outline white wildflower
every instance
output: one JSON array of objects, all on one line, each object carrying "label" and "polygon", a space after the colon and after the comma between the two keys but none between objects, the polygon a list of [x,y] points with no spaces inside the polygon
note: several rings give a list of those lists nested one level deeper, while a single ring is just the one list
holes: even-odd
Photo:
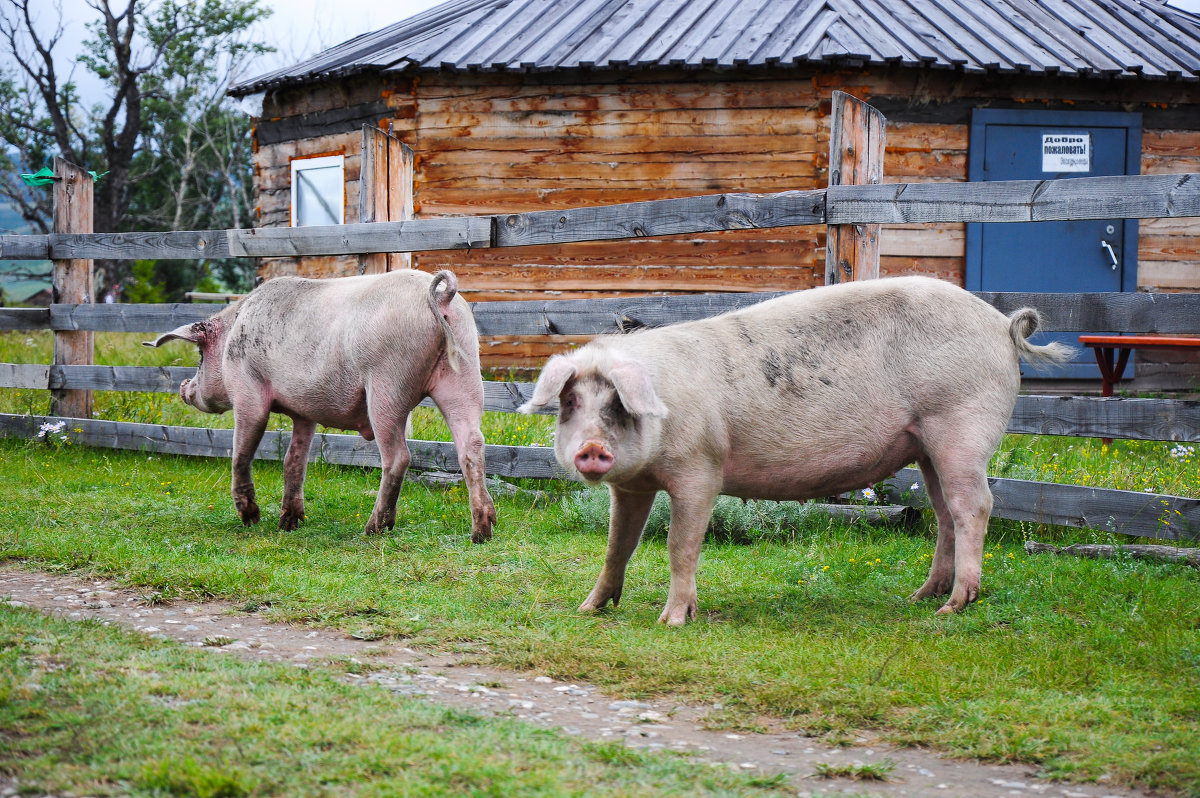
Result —
[{"label": "white wildflower", "polygon": [[66,422],[64,421],[57,422],[44,422],[39,426],[38,438],[44,438],[48,435],[61,432],[65,428]]}]

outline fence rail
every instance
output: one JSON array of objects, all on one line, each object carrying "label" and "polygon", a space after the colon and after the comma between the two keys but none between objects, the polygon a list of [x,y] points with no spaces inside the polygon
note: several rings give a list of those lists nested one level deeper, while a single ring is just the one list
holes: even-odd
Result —
[{"label": "fence rail", "polygon": [[[998,478],[990,480],[995,498],[994,517],[1085,527],[1162,539],[1200,539],[1200,499]],[[582,300],[478,303],[472,307],[483,334],[561,334],[586,335],[617,332],[706,317],[753,304],[778,294],[736,294]],[[1200,401],[1056,396],[1021,396],[1009,425],[1010,433],[1059,435],[1161,441],[1200,441]],[[1200,295],[979,293],[980,298],[1007,312],[1026,305],[1040,308],[1049,330],[1160,332],[1194,332],[1200,317]],[[0,309],[0,330],[55,329],[155,333],[210,317],[217,305],[55,305],[48,309]],[[0,388],[174,392],[194,368],[77,365],[0,364]],[[228,458],[232,445],[232,431],[67,418],[75,441],[92,446]],[[508,477],[567,479],[547,447],[487,446],[488,473]],[[312,458],[340,464],[379,466],[376,445],[354,435],[322,434],[314,442]],[[485,380],[485,410],[512,413],[533,394],[531,383]],[[412,441],[413,467],[458,470],[453,447],[448,443]],[[916,469],[905,469],[888,482],[887,498],[897,503],[923,507],[923,480]],[[43,418],[0,414],[0,436],[33,438]],[[267,459],[281,459],[290,435],[276,432],[266,435],[257,456]]]},{"label": "fence rail", "polygon": [[0,259],[215,259],[233,257],[285,257],[523,246],[814,224],[853,224],[935,222],[1003,222],[1200,216],[1200,173],[964,183],[902,183],[832,186],[826,189],[760,194],[729,193],[557,211],[294,228],[266,228],[155,233],[67,233],[0,237]]},{"label": "fence rail", "polygon": [[[755,293],[705,294],[566,300],[503,301],[473,303],[472,309],[480,335],[591,335],[620,332],[703,318],[745,307],[782,295],[780,291]],[[1129,333],[1180,334],[1196,333],[1200,327],[1200,294],[1094,293],[1048,294],[1017,292],[975,292],[977,296],[1007,314],[1025,306],[1037,309],[1042,314],[1041,332],[1102,332],[1117,330]],[[207,318],[215,312],[213,304],[174,304],[152,305],[104,304],[80,305],[55,304],[47,308],[0,308],[0,330],[35,330],[157,333]]]},{"label": "fence rail", "polygon": [[[321,227],[140,233],[89,233],[90,225],[67,224],[44,236],[0,236],[0,259],[55,259],[66,276],[69,265],[85,264],[71,286],[90,285],[90,259],[178,259],[359,254],[523,246],[815,224],[826,224],[839,245],[826,256],[828,279],[856,279],[878,274],[877,224],[939,222],[1003,222],[1200,216],[1200,173],[984,183],[832,185],[826,189],[765,194],[730,193],[607,206],[513,214],[382,222]],[[230,457],[233,431],[90,420],[90,390],[173,391],[192,369],[92,365],[87,359],[56,358],[55,365],[0,364],[0,387],[50,389],[77,442],[95,446],[220,457]],[[996,517],[1084,527],[1164,539],[1200,539],[1200,499],[1001,478],[991,479]],[[705,317],[760,302],[776,293],[480,303],[473,308],[481,335],[591,335],[632,330]],[[1169,441],[1200,441],[1200,401],[1022,396],[1010,424],[1010,432]],[[1005,313],[1029,305],[1041,311],[1046,332],[1200,333],[1200,295],[983,293],[978,295]],[[214,306],[56,304],[47,309],[0,309],[0,330],[54,330],[58,341],[97,332],[157,333],[210,316]],[[565,478],[547,447],[487,446],[488,473],[510,477]],[[379,466],[376,444],[353,435],[319,434],[311,457],[337,463]],[[510,413],[530,395],[532,385],[515,382],[486,382],[486,409]],[[411,441],[414,467],[458,470],[453,447],[449,443]],[[831,161],[879,180],[880,164],[842,162],[860,151],[843,129],[831,130]],[[892,501],[923,506],[920,472],[906,468],[887,483]],[[44,418],[0,414],[0,436],[33,438]],[[291,435],[269,432],[259,448],[259,457],[280,459]],[[86,179],[82,170],[58,160],[59,187]],[[56,187],[56,204],[69,198]],[[835,92],[835,105],[848,98]],[[73,405],[71,393],[86,401]]]}]

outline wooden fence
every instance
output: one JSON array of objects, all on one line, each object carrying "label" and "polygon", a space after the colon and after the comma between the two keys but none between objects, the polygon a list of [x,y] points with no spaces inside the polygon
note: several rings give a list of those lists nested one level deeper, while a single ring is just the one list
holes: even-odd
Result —
[{"label": "wooden fence", "polygon": [[[837,252],[829,268],[853,276],[873,224],[903,222],[1016,222],[1078,219],[1200,216],[1200,174],[980,183],[832,185],[827,189],[762,195],[724,194],[560,211],[318,227],[154,233],[95,234],[63,230],[46,236],[0,236],[0,259],[52,258],[61,264],[95,258],[139,259],[298,256],[517,246],[808,224],[837,225]],[[997,478],[990,480],[995,497],[994,516],[1166,539],[1200,539],[1200,498]],[[596,335],[706,317],[768,299],[776,294],[756,293],[608,299],[477,303],[472,307],[481,335]],[[1184,400],[1021,396],[1009,432],[1164,441],[1200,442],[1200,402]],[[1157,333],[1200,333],[1200,294],[1043,294],[997,293],[978,295],[1004,312],[1031,305],[1042,312],[1046,331]],[[51,329],[57,337],[102,331],[157,333],[212,315],[214,306],[91,304],[54,303],[47,309],[0,308],[0,330]],[[85,394],[98,390],[173,392],[194,369],[97,366],[58,358],[53,365],[0,363],[0,387],[52,390],[56,395]],[[76,441],[94,446],[229,458],[233,431],[92,420],[89,411],[67,420]],[[564,478],[547,447],[487,446],[488,473],[508,477]],[[376,444],[351,435],[318,434],[311,457],[337,463],[379,466]],[[487,381],[485,410],[511,412],[531,394],[531,384]],[[413,468],[458,470],[450,443],[412,441]],[[888,483],[889,500],[923,506],[919,471],[906,468]],[[31,438],[48,418],[0,414],[0,436]],[[289,433],[267,433],[257,456],[278,460],[286,449]]]}]

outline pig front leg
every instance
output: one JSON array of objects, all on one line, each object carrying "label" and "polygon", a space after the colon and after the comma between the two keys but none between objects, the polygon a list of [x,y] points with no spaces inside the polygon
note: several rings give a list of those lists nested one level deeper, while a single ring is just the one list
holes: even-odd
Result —
[{"label": "pig front leg", "polygon": [[293,432],[284,461],[284,491],[279,528],[288,531],[297,529],[304,518],[304,503],[303,488],[311,445],[316,425],[313,421],[303,418],[293,418]]},{"label": "pig front leg", "polygon": [[578,609],[583,612],[602,609],[610,599],[615,607],[619,603],[628,562],[638,543],[655,497],[655,493],[628,493],[610,485],[610,525],[607,550],[604,567],[591,593]]},{"label": "pig front leg", "polygon": [[698,615],[698,602],[695,578],[703,541],[718,491],[715,487],[691,485],[671,493],[671,518],[668,536],[668,549],[671,573],[668,600],[658,622],[671,626],[681,626]]},{"label": "pig front leg", "polygon": [[238,514],[243,524],[248,526],[260,521],[260,510],[255,500],[255,490],[252,478],[251,465],[256,451],[265,431],[269,414],[268,410],[255,404],[243,403],[234,405],[234,440],[232,462],[232,475],[231,494]]}]

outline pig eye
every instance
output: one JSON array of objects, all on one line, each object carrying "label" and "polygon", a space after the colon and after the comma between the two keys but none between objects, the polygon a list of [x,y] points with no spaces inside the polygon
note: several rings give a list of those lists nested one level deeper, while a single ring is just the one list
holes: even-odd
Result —
[{"label": "pig eye", "polygon": [[633,420],[632,416],[627,410],[620,400],[619,396],[614,395],[612,399],[606,407],[604,415],[611,424],[626,426]]},{"label": "pig eye", "polygon": [[560,417],[565,420],[579,407],[579,400],[577,395],[573,392],[569,392],[560,397]]}]

